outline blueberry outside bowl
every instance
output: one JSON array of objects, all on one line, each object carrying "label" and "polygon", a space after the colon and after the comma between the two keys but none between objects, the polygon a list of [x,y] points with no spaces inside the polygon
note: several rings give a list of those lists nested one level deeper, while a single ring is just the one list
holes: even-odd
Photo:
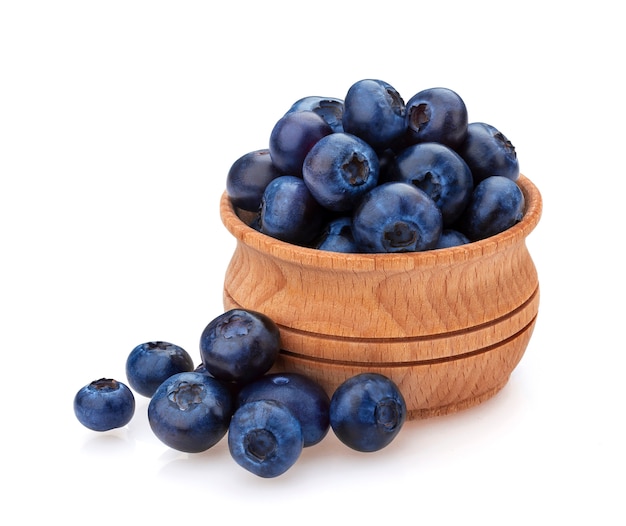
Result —
[{"label": "blueberry outside bowl", "polygon": [[524,241],[540,221],[542,206],[541,193],[527,177],[520,175],[518,182],[524,194],[526,206],[524,217],[518,224],[495,236],[465,245],[431,251],[397,254],[344,254],[305,248],[286,243],[257,232],[242,219],[246,215],[234,209],[226,193],[221,197],[220,212],[223,223],[236,240],[236,247],[225,275],[223,300],[225,308],[246,308],[263,312],[274,320],[280,328],[282,350],[275,367],[276,371],[292,371],[310,375],[332,395],[337,386],[350,376],[366,371],[382,373],[395,381],[405,398],[410,420],[451,413],[474,406],[491,397],[502,389],[525,352],[535,325],[539,304],[539,285],[537,271]]}]

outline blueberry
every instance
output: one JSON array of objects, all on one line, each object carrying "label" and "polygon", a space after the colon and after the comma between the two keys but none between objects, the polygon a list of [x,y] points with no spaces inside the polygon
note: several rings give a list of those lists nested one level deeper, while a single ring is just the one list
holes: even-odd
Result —
[{"label": "blueberry", "polygon": [[353,215],[353,232],[356,241],[362,251],[371,253],[420,251],[434,248],[439,240],[443,226],[441,212],[433,200],[423,191],[411,184],[402,182],[387,182],[376,187],[365,196]]},{"label": "blueberry", "polygon": [[306,155],[315,143],[323,137],[332,133],[332,129],[321,116],[312,111],[297,111],[287,113],[276,122],[271,132],[269,142],[269,150],[273,164],[285,175],[302,176],[302,164]]},{"label": "blueberry", "polygon": [[520,172],[516,149],[506,136],[493,126],[482,122],[473,122],[468,125],[467,138],[457,151],[463,158],[472,172],[475,185],[487,177],[494,175],[506,177],[516,182]]},{"label": "blueberry", "polygon": [[266,187],[270,182],[281,174],[273,163],[268,149],[262,149],[246,153],[234,162],[227,175],[226,190],[234,206],[243,210],[252,211],[257,211],[260,207],[262,195]]},{"label": "blueberry", "polygon": [[322,233],[315,247],[320,250],[344,253],[355,253],[359,252],[359,248],[354,238],[352,227],[352,220],[351,216],[341,216],[330,221]]},{"label": "blueberry", "polygon": [[[240,387],[239,385],[233,382],[223,381],[220,380],[224,386],[228,389],[231,394],[232,399],[235,401],[239,393]],[[215,378],[206,368],[203,363],[200,363],[193,371],[198,373],[205,374],[213,378]]]},{"label": "blueberry", "polygon": [[406,129],[405,118],[405,102],[395,88],[385,81],[378,79],[362,79],[351,85],[344,99],[343,128],[345,132],[358,136],[373,147],[377,151],[381,151],[391,146],[404,135]]},{"label": "blueberry", "polygon": [[452,224],[461,214],[469,201],[473,187],[473,180],[471,171],[460,155],[450,148],[442,144],[433,142],[425,142],[410,146],[401,152],[395,159],[392,179],[412,184],[426,192],[435,202],[442,212],[442,219],[445,226]]},{"label": "blueberry", "polygon": [[265,374],[274,364],[280,349],[280,335],[278,327],[269,317],[259,312],[245,309],[231,309],[211,320],[202,332],[200,340],[200,350],[202,362],[209,373],[219,380],[241,384],[247,383]]},{"label": "blueberry", "polygon": [[458,231],[453,229],[447,228],[449,229],[444,229],[438,243],[437,244],[436,249],[447,248],[463,245],[468,243],[471,241],[465,235]]},{"label": "blueberry", "polygon": [[233,411],[233,402],[230,391],[218,380],[200,372],[193,371],[175,374],[161,384],[150,401],[148,408],[148,418],[151,429],[158,439],[171,448],[188,453],[197,453],[207,450],[221,440],[227,431]]},{"label": "blueberry", "polygon": [[298,177],[285,175],[275,179],[267,186],[262,199],[259,218],[259,231],[265,234],[289,243],[300,245],[309,245],[319,234],[325,219],[325,210],[314,197],[311,193],[303,179]]},{"label": "blueberry", "polygon": [[79,390],[75,396],[73,404],[75,414],[80,423],[94,431],[106,431],[122,427],[129,423],[135,412],[135,399],[130,389],[124,384],[113,379],[101,378],[90,383]]},{"label": "blueberry", "polygon": [[239,407],[233,415],[228,432],[228,443],[231,456],[241,467],[258,476],[265,478],[272,478],[281,475],[293,466],[302,453],[304,441],[301,427],[299,421],[284,404],[273,400],[259,400],[249,402]]},{"label": "blueberry", "polygon": [[136,346],[127,357],[126,366],[126,374],[130,387],[143,396],[151,397],[162,382],[174,374],[181,372],[193,371],[194,367],[193,361],[189,353],[179,346],[163,341],[150,341]]},{"label": "blueberry", "polygon": [[364,194],[378,184],[379,164],[377,155],[371,146],[361,139],[348,133],[334,133],[321,139],[314,145],[305,158],[303,166],[303,178],[312,195],[321,205],[330,210],[340,212],[351,211]]},{"label": "blueberry", "polygon": [[304,447],[308,447],[319,443],[326,435],[329,429],[329,412],[330,400],[326,392],[316,381],[302,374],[290,372],[268,374],[243,387],[238,396],[238,404],[243,405],[252,401],[263,400],[272,400],[283,403],[299,421],[303,432]]},{"label": "blueberry", "polygon": [[380,450],[390,444],[400,431],[406,419],[406,404],[398,388],[394,382],[385,376],[377,373],[361,373],[346,380],[336,389],[331,399],[330,410],[330,419],[331,427],[339,440],[352,449],[363,452],[371,452]]},{"label": "blueberry", "polygon": [[212,376],[211,373],[209,373],[203,363],[201,362],[195,367],[194,372],[198,372],[204,374],[208,374],[206,375]]},{"label": "blueberry", "polygon": [[475,187],[470,202],[455,227],[473,241],[483,239],[497,234],[509,228],[523,218],[525,202],[523,193],[515,181],[503,176],[492,176],[483,180]]},{"label": "blueberry", "polygon": [[312,111],[322,117],[329,125],[334,133],[343,131],[342,121],[344,104],[342,99],[333,97],[311,96],[307,96],[300,99],[293,104],[287,113],[298,111]]},{"label": "blueberry", "polygon": [[378,152],[379,164],[379,173],[378,184],[393,181],[393,172],[395,168],[395,163],[397,155],[410,145],[398,145],[397,149],[393,149],[389,148],[381,152]]},{"label": "blueberry", "polygon": [[406,121],[408,140],[413,143],[424,142],[437,142],[448,146],[454,149],[460,146],[466,138],[468,123],[468,113],[465,103],[457,93],[447,88],[436,87],[422,90],[411,97],[406,104]]}]

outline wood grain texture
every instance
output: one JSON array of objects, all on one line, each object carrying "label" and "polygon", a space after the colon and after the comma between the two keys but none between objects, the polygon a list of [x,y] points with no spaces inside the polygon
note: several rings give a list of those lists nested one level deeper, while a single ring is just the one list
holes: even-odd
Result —
[{"label": "wood grain texture", "polygon": [[474,405],[494,394],[503,387],[526,349],[539,308],[539,278],[524,241],[540,220],[542,201],[538,189],[523,174],[518,181],[525,197],[526,211],[522,221],[507,231],[485,240],[454,248],[407,254],[340,254],[299,247],[260,234],[240,219],[226,195],[222,196],[220,212],[225,226],[238,241],[224,279],[224,305],[226,309],[241,307],[264,312],[280,326],[283,351],[276,367],[282,370],[300,371],[315,377],[331,394],[339,383],[356,372],[379,371],[395,380],[406,397],[410,418],[419,418],[446,413]]},{"label": "wood grain texture", "polygon": [[331,394],[346,379],[356,374],[369,371],[381,373],[392,379],[398,386],[406,401],[409,419],[424,418],[451,413],[474,406],[493,396],[504,387],[514,369],[522,358],[533,331],[535,319],[519,333],[497,345],[464,354],[451,359],[412,362],[382,363],[377,364],[324,361],[283,351],[273,371],[292,371],[306,374],[314,378]]}]

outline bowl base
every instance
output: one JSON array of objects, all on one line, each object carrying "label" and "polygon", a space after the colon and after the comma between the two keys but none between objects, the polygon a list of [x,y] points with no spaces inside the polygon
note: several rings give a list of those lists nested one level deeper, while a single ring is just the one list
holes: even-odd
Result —
[{"label": "bowl base", "polygon": [[505,381],[486,392],[476,397],[466,399],[461,402],[439,407],[428,409],[415,409],[407,411],[407,419],[412,420],[424,419],[453,414],[479,405],[495,396],[505,387],[509,379],[508,377]]}]

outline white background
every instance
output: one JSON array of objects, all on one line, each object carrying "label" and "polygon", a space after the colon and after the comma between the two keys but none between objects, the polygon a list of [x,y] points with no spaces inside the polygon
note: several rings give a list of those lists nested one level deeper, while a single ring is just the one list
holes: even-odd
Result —
[{"label": "white background", "polygon": [[[373,524],[404,520],[422,524],[624,524],[624,365],[624,221],[624,100],[622,19],[614,2],[373,2],[298,2],[32,1],[0,2],[0,206],[2,383],[0,515],[4,524],[35,524],[56,519],[67,525],[102,522],[105,515],[122,524],[213,523],[218,520],[241,524],[262,520],[311,524]],[[391,447],[369,456],[347,450],[330,433],[322,444],[307,450],[287,474],[267,481],[245,472],[230,459],[225,440],[204,454],[189,455],[166,449],[151,433],[146,418],[147,399],[138,398],[135,418],[127,428],[100,435],[80,426],[72,411],[74,392],[90,381],[107,375],[124,381],[125,357],[136,344],[158,338],[182,345],[198,360],[198,338],[205,325],[222,311],[223,275],[235,245],[219,219],[218,204],[229,166],[245,152],[266,147],[272,125],[296,99],[308,95],[343,96],[354,81],[367,77],[387,80],[406,100],[419,90],[439,85],[455,89],[465,101],[472,119],[498,126],[516,146],[522,170],[544,194],[544,215],[527,242],[539,273],[542,298],[536,330],[524,357],[503,392],[479,407],[455,415],[407,424]]]}]

